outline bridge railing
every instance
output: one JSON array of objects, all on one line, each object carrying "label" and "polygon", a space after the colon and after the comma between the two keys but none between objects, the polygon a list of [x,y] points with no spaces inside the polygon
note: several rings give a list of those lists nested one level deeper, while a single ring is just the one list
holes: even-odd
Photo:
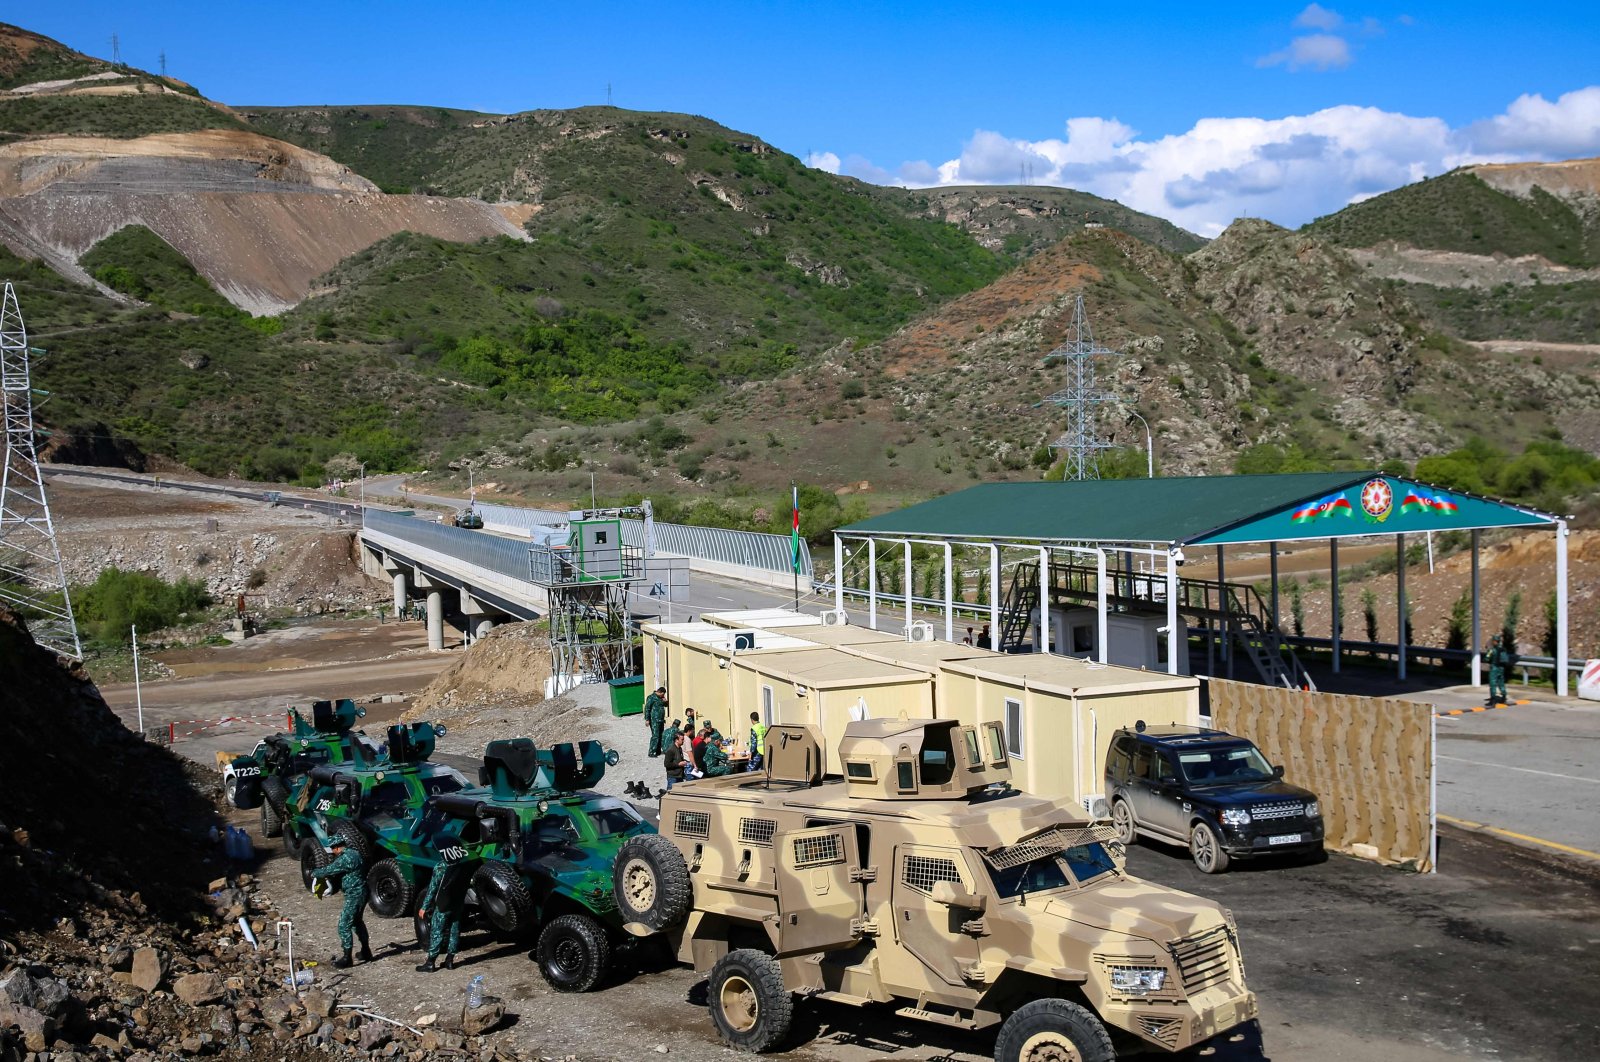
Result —
[{"label": "bridge railing", "polygon": [[502,538],[444,524],[369,508],[365,513],[364,526],[368,529],[419,545],[495,573],[526,582],[529,577],[529,544],[513,539]]},{"label": "bridge railing", "polygon": [[[792,571],[791,538],[784,535],[654,521],[655,546],[661,552],[719,563],[787,574]],[[514,534],[528,534],[534,527],[567,523],[569,514],[565,511],[535,509],[477,502],[474,506],[484,519],[485,529]],[[636,517],[621,520],[625,545],[643,548],[645,536],[644,522]],[[810,551],[802,548],[800,576],[809,579],[813,574]]]}]

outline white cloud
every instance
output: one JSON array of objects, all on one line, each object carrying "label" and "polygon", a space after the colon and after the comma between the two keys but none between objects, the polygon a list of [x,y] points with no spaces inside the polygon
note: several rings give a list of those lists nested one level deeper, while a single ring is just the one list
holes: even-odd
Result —
[{"label": "white cloud", "polygon": [[1328,31],[1334,30],[1340,27],[1344,20],[1337,12],[1327,9],[1316,3],[1311,3],[1294,19],[1294,25],[1298,27]]},{"label": "white cloud", "polygon": [[805,163],[808,167],[819,169],[832,174],[840,173],[841,159],[834,152],[812,152],[805,158]]},{"label": "white cloud", "polygon": [[1322,71],[1347,67],[1353,60],[1349,44],[1343,37],[1331,34],[1312,34],[1292,39],[1288,49],[1272,53],[1258,60],[1256,65],[1264,67],[1286,65],[1290,70],[1311,69]]},{"label": "white cloud", "polygon": [[1185,132],[1145,139],[1116,118],[1074,117],[1065,121],[1065,136],[1031,140],[980,129],[963,145],[958,157],[936,165],[920,161],[903,164],[894,174],[855,155],[842,163],[830,153],[810,157],[813,166],[826,157],[842,172],[870,181],[909,186],[968,184],[1017,184],[1025,171],[1032,183],[1078,188],[1166,218],[1203,235],[1215,235],[1240,215],[1258,216],[1292,227],[1373,195],[1463,165],[1491,161],[1546,160],[1600,153],[1600,86],[1590,86],[1549,101],[1538,95],[1520,96],[1500,115],[1455,129],[1438,117],[1418,117],[1372,107],[1342,106],[1274,119],[1243,117],[1202,119]]}]

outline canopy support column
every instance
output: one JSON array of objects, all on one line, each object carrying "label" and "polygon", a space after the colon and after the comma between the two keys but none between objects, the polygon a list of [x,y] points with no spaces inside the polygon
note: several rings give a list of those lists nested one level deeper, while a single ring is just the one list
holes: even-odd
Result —
[{"label": "canopy support column", "polygon": [[1568,574],[1567,539],[1569,531],[1566,520],[1557,520],[1556,525],[1556,594],[1557,600],[1555,670],[1557,696],[1568,696],[1569,611],[1568,606]]},{"label": "canopy support column", "polygon": [[1219,544],[1216,548],[1217,566],[1218,604],[1221,615],[1221,633],[1220,656],[1225,665],[1228,679],[1234,678],[1233,655],[1230,644],[1231,636],[1231,598],[1226,581],[1225,566],[1225,549]]},{"label": "canopy support column", "polygon": [[1275,634],[1281,629],[1280,620],[1278,566],[1278,549],[1277,542],[1272,542],[1269,547],[1270,591],[1270,603],[1272,624]]},{"label": "canopy support column", "polygon": [[[1172,675],[1180,674],[1178,656],[1179,649],[1178,626],[1178,582],[1175,549],[1169,549],[1166,558],[1166,582],[1168,673]],[[1102,655],[1105,651],[1103,628],[1102,626]]]},{"label": "canopy support column", "polygon": [[834,538],[834,587],[835,609],[841,614],[844,610],[844,543],[842,537],[836,534]]},{"label": "canopy support column", "polygon": [[1050,599],[1051,595],[1050,574],[1050,551],[1048,546],[1040,546],[1039,551],[1040,579],[1040,601],[1039,636],[1037,642],[1036,651],[1042,653],[1050,653]]},{"label": "canopy support column", "polygon": [[914,578],[911,544],[909,540],[902,540],[904,551],[904,582],[903,586],[905,593],[905,628],[909,636],[913,619],[913,600]]},{"label": "canopy support column", "polygon": [[1397,590],[1397,678],[1403,681],[1406,677],[1407,664],[1406,653],[1408,634],[1406,627],[1407,607],[1405,581],[1406,574],[1405,535],[1399,533],[1396,538]]},{"label": "canopy support column", "polygon": [[1482,660],[1481,647],[1480,596],[1480,529],[1470,531],[1471,540],[1471,683],[1475,688],[1482,684],[1481,666]]},{"label": "canopy support column", "polygon": [[944,573],[945,641],[953,641],[954,625],[953,553],[953,546],[947,541],[944,545]]},{"label": "canopy support column", "polygon": [[870,629],[877,630],[877,579],[876,556],[876,539],[868,538],[868,564],[869,568],[868,587],[869,607],[868,616]]},{"label": "canopy support column", "polygon": [[1001,568],[998,545],[990,544],[989,610],[990,614],[988,648],[995,651],[999,649],[998,641],[1000,637],[1000,608],[999,585]]},{"label": "canopy support column", "polygon": [[1342,626],[1341,595],[1339,576],[1338,539],[1330,538],[1331,628],[1332,672],[1336,674],[1340,672]]},{"label": "canopy support column", "polygon": [[[1097,597],[1098,623],[1097,638],[1098,662],[1104,664],[1108,662],[1108,652],[1107,637],[1108,633],[1107,602],[1107,558],[1105,550],[1097,549],[1098,576],[1097,581]],[[1071,643],[1071,629],[1067,631],[1068,643],[1067,651],[1072,652],[1076,648]]]}]

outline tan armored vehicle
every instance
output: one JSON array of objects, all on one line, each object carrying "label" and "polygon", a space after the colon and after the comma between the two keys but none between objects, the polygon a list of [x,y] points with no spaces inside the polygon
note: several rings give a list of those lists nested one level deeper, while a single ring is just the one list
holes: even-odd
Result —
[{"label": "tan armored vehicle", "polygon": [[997,1062],[1105,1062],[1122,1049],[1179,1051],[1256,1017],[1256,999],[1247,988],[1233,917],[1216,903],[1127,876],[1110,828],[1092,825],[1078,807],[1014,791],[1001,724],[965,726],[954,720],[873,720],[849,724],[838,752],[846,776],[825,778],[819,729],[781,724],[769,732],[765,774],[730,775],[676,786],[662,798],[661,833],[629,839],[615,862],[616,897],[631,933],[670,933],[680,959],[709,974],[709,1011],[724,1041],[755,1052],[777,1047],[786,1036],[795,996],[897,1006],[899,1015],[975,1030],[998,1025]]}]

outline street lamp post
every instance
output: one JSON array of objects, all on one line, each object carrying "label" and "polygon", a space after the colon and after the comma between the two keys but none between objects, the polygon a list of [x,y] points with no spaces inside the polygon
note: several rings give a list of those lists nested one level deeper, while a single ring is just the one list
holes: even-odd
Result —
[{"label": "street lamp post", "polygon": [[365,462],[359,465],[359,495],[360,505],[363,511],[365,507],[364,498]]},{"label": "street lamp post", "polygon": [[1132,409],[1127,409],[1129,415],[1139,420],[1145,430],[1147,441],[1147,478],[1153,478],[1153,437],[1149,426],[1144,417]]}]

